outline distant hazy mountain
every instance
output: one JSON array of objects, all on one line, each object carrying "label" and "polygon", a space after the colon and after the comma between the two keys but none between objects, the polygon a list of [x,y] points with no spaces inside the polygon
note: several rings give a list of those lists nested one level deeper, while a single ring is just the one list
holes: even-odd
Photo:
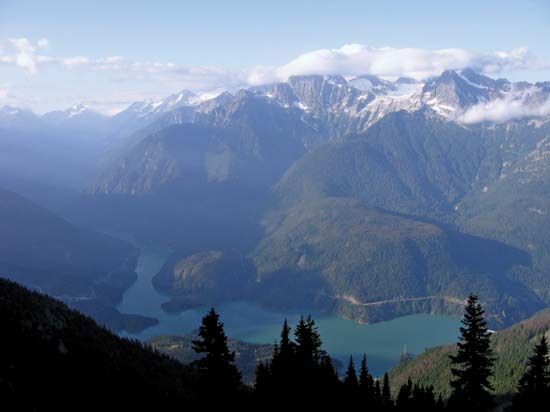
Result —
[{"label": "distant hazy mountain", "polygon": [[192,91],[184,90],[178,93],[157,101],[151,99],[133,103],[127,108],[115,115],[110,120],[110,125],[112,133],[118,136],[126,136],[152,123],[164,114],[175,110],[182,107],[188,106],[198,98]]},{"label": "distant hazy mountain", "polygon": [[291,76],[287,81],[224,94],[206,101],[186,91],[161,100],[138,102],[107,121],[111,136],[101,169],[80,203],[73,204],[74,218],[87,225],[132,233],[141,239],[169,244],[176,251],[154,282],[174,299],[167,305],[172,311],[200,303],[245,298],[280,307],[303,305],[365,321],[384,319],[401,314],[419,312],[457,313],[468,293],[476,290],[486,302],[492,325],[506,325],[526,317],[550,302],[550,225],[549,148],[550,118],[545,108],[550,96],[550,84],[496,80],[469,70],[447,71],[423,82],[402,78],[392,81],[367,74],[348,80],[340,76]]},{"label": "distant hazy mountain", "polygon": [[44,126],[39,117],[30,111],[9,106],[4,106],[0,108],[0,129],[13,130],[36,130]]},{"label": "distant hazy mountain", "polygon": [[[68,109],[49,112],[40,117],[45,123],[56,128],[64,133],[71,132],[79,134],[84,134],[98,140],[100,140],[105,137],[105,134],[109,133],[109,117],[94,111],[82,104],[78,104]],[[76,140],[79,136],[74,137]]]},{"label": "distant hazy mountain", "polygon": [[146,318],[121,315],[113,308],[119,303],[123,291],[135,281],[136,275],[134,271],[138,252],[135,248],[123,242],[101,234],[78,228],[51,212],[31,202],[12,192],[0,189],[0,231],[2,238],[0,245],[0,276],[15,280],[36,290],[61,298],[85,312],[92,314],[103,323],[115,329],[138,330],[147,325],[151,325],[154,321]]},{"label": "distant hazy mountain", "polygon": [[32,185],[40,185],[56,188],[81,189],[97,172],[98,164],[107,146],[107,139],[109,118],[91,110],[81,104],[64,111],[51,112],[39,117],[29,111],[7,107],[0,109],[0,184],[6,186],[12,181],[25,181]]},{"label": "distant hazy mountain", "polygon": [[[465,69],[461,72],[447,71],[423,84],[407,78],[391,82],[366,75],[348,81],[338,76],[296,76],[283,83],[255,88],[171,111],[137,133],[129,150],[109,167],[91,188],[92,198],[107,210],[111,201],[123,206],[125,226],[140,236],[169,240],[176,248],[176,254],[157,278],[159,286],[173,295],[171,310],[207,301],[248,298],[279,307],[306,305],[360,320],[379,320],[400,314],[422,311],[456,313],[472,288],[487,302],[492,325],[504,325],[522,319],[550,302],[550,282],[546,280],[550,237],[537,228],[546,223],[550,193],[545,184],[548,163],[546,139],[548,126],[544,119],[511,121],[505,125],[483,124],[464,126],[457,116],[474,106],[519,92],[529,104],[548,92],[543,85],[518,84],[489,78]],[[223,280],[223,264],[208,264],[211,255],[236,248],[243,257],[240,276],[233,265]],[[180,268],[192,261],[193,276],[182,281]]]}]

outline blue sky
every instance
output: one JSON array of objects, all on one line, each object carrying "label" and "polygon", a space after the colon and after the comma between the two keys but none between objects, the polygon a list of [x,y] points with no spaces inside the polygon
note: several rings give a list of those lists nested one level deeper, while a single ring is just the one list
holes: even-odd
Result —
[{"label": "blue sky", "polygon": [[[550,7],[550,1],[467,1],[453,2],[431,1],[222,1],[50,1],[0,0],[0,103],[18,104],[43,111],[83,101],[104,111],[111,111],[135,99],[162,96],[186,87],[200,92],[281,79],[284,75],[302,73],[304,65],[295,62],[284,70],[277,70],[311,52],[324,49],[336,51],[329,63],[314,54],[306,64],[308,72],[316,65],[327,71],[340,69],[351,74],[362,68],[382,67],[378,64],[362,65],[361,59],[379,59],[372,54],[381,48],[425,50],[458,49],[470,53],[469,57],[445,58],[445,65],[474,61],[495,77],[504,76],[532,81],[550,80]],[[372,49],[369,53],[356,48],[351,62],[347,51],[341,52],[342,46],[356,43]],[[511,52],[504,63],[500,56],[496,71],[487,61],[498,51]],[[25,55],[18,60],[14,44],[8,39],[26,39],[29,44],[17,43],[18,50],[32,50],[32,56]],[[376,74],[394,74],[396,70],[388,69],[388,54],[384,53],[383,69]],[[435,59],[429,54],[415,53],[414,58]],[[409,58],[410,54],[396,54],[396,60]],[[265,67],[259,73],[250,69],[258,66]]]}]

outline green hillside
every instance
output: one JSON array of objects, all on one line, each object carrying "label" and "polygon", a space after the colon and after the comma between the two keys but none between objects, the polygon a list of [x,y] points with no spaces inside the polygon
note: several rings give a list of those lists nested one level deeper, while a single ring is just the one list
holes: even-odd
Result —
[{"label": "green hillside", "polygon": [[[515,391],[519,379],[525,370],[525,365],[534,345],[544,333],[550,337],[550,310],[545,309],[532,317],[506,329],[493,333],[492,344],[496,358],[494,369],[494,377],[492,381],[496,395],[505,395]],[[455,345],[449,345],[428,349],[424,353],[412,359],[407,360],[401,363],[390,372],[390,378],[394,387],[399,387],[406,382],[409,377],[414,381],[426,385],[433,385],[436,392],[447,398],[451,390],[449,383],[451,376],[450,369],[451,363],[448,356],[455,352]]]}]

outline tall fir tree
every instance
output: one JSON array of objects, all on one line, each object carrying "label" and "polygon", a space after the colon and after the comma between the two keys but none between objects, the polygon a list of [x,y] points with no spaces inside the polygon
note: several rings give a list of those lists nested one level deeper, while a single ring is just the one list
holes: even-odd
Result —
[{"label": "tall fir tree", "polygon": [[350,356],[347,368],[344,377],[342,384],[342,400],[345,408],[355,408],[359,403],[359,384],[353,358],[354,357]]},{"label": "tall fir tree", "polygon": [[281,379],[288,379],[294,362],[295,352],[295,344],[291,341],[290,336],[291,330],[286,319],[285,318],[280,336],[280,341],[275,345],[271,365],[271,370],[276,380]]},{"label": "tall fir tree", "polygon": [[492,374],[492,368],[494,361],[490,343],[490,335],[484,315],[485,311],[479,303],[477,295],[471,295],[468,299],[460,331],[461,335],[457,347],[457,354],[449,356],[453,366],[451,370],[454,379],[451,381],[452,393],[448,403],[452,410],[479,412],[489,411],[494,405],[493,398],[491,393],[492,387],[489,380]]},{"label": "tall fir tree", "polygon": [[224,331],[223,324],[219,319],[219,316],[213,308],[202,318],[202,323],[199,329],[199,339],[192,341],[194,351],[203,356],[193,363],[202,374],[206,382],[211,388],[213,392],[235,392],[241,384],[241,375],[234,363],[235,357],[234,353],[229,351],[227,343],[227,338]]},{"label": "tall fir tree", "polygon": [[359,384],[360,396],[364,402],[368,403],[372,403],[374,400],[374,380],[372,376],[369,372],[366,354],[363,354],[363,356],[360,367],[359,380]]},{"label": "tall fir tree", "polygon": [[281,333],[279,348],[280,348],[280,356],[287,358],[291,358],[294,352],[293,344],[290,338],[291,329],[288,324],[286,317],[284,320],[283,327]]},{"label": "tall fir tree", "polygon": [[546,337],[542,336],[540,342],[534,346],[534,353],[529,359],[526,371],[519,381],[518,390],[512,401],[512,406],[511,411],[533,411],[540,410],[540,406],[544,405],[546,406],[550,405],[550,364],[548,344]]},{"label": "tall fir tree", "polygon": [[296,350],[295,350],[298,362],[300,362],[302,367],[308,368],[317,365],[325,353],[322,349],[322,342],[314,321],[309,315],[307,318],[301,318],[296,327],[294,332],[295,338]]},{"label": "tall fir tree", "polygon": [[350,356],[347,370],[344,379],[344,384],[347,388],[355,390],[358,386],[358,381],[356,372],[352,356]]}]

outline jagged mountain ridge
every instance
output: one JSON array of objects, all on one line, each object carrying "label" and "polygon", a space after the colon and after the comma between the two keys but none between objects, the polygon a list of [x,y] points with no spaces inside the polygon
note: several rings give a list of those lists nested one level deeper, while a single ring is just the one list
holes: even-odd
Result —
[{"label": "jagged mountain ridge", "polygon": [[[459,71],[447,70],[440,75],[422,82],[406,78],[400,78],[392,82],[372,75],[365,75],[347,80],[340,76],[333,75],[329,76],[314,75],[292,76],[285,82],[249,88],[249,92],[278,104],[313,129],[325,140],[335,139],[350,133],[361,133],[388,114],[403,110],[408,111],[431,110],[434,115],[459,123],[479,121],[477,117],[463,117],[469,110],[479,105],[509,100],[519,102],[533,108],[550,99],[550,88],[544,83],[511,82],[504,79],[495,80],[468,69]],[[230,104],[230,101],[241,98],[243,90],[233,95],[226,93],[205,101],[199,98],[189,99],[173,110],[158,113],[152,118],[146,117],[149,121],[143,130],[133,129],[136,134],[130,141],[135,143],[150,133],[168,125],[199,121],[203,116],[218,107]],[[134,104],[114,118],[130,116],[137,106],[148,105],[148,101]],[[169,96],[166,100],[155,103],[161,107],[171,107],[168,103],[173,98]]]},{"label": "jagged mountain ridge", "polygon": [[[252,267],[235,286],[236,291],[215,291],[217,273],[198,273],[194,283],[212,285],[212,291],[183,284],[172,290],[174,308],[217,296],[242,297],[245,288],[252,298],[267,304],[294,304],[304,297],[313,307],[368,321],[416,311],[453,312],[472,283],[485,294],[491,315],[501,325],[520,319],[549,302],[550,286],[543,275],[548,265],[548,237],[537,228],[545,224],[548,195],[544,182],[548,123],[544,118],[473,124],[462,124],[456,114],[476,106],[512,97],[540,101],[549,90],[545,84],[514,83],[491,79],[466,70],[447,72],[422,84],[406,78],[391,82],[366,76],[348,80],[340,76],[293,76],[286,82],[223,94],[208,101],[192,101],[178,95],[166,101],[181,104],[121,141],[123,148],[92,186],[84,200],[85,223],[128,231],[140,238],[168,243],[175,248],[174,263],[192,256],[207,256],[204,252],[236,250],[247,268]],[[461,234],[478,235],[482,250],[497,241],[492,251],[507,249],[520,258],[501,269],[491,254],[490,265],[473,268],[452,250]],[[297,293],[281,297],[281,289],[266,286],[269,279],[281,279]],[[377,251],[385,243],[394,266],[384,264]],[[425,252],[424,245],[433,243],[443,247],[433,257]],[[342,273],[323,260],[325,255],[344,266]],[[394,274],[394,285],[384,285],[383,272]],[[512,202],[502,202],[502,194],[513,190],[516,196]],[[351,249],[368,248],[353,255],[344,247],[348,238]],[[512,217],[520,207],[526,211],[516,223]],[[414,285],[419,288],[394,289],[395,284]],[[171,267],[162,269],[170,284]],[[370,303],[386,302],[371,312]],[[509,229],[498,224],[503,219],[511,222]],[[386,292],[374,294],[368,284]],[[343,302],[327,298],[347,295]],[[270,250],[281,250],[281,256],[273,256]],[[415,237],[421,234],[435,233],[434,237]],[[251,277],[260,287],[249,287]],[[302,287],[310,294],[299,298]],[[406,261],[411,273],[401,270]],[[396,231],[396,225],[412,230]],[[416,300],[430,298],[428,305]],[[389,239],[377,235],[388,232]],[[529,223],[535,215],[538,224]]]},{"label": "jagged mountain ridge", "polygon": [[[172,264],[205,256],[202,252],[237,248],[246,258],[245,271],[235,278],[233,291],[214,279],[221,275],[208,270],[195,275],[191,283],[179,282],[176,266],[162,268],[163,283],[178,285],[167,290],[172,295],[171,310],[224,297],[228,300],[246,297],[279,308],[302,304],[367,322],[412,312],[457,313],[464,297],[473,286],[487,302],[493,326],[502,326],[521,319],[547,304],[549,288],[544,278],[547,235],[537,234],[543,253],[539,257],[511,231],[504,235],[495,220],[484,230],[477,222],[476,206],[485,194],[484,187],[499,181],[507,182],[502,169],[529,159],[542,159],[541,168],[546,164],[544,139],[546,126],[523,120],[503,126],[463,126],[444,118],[429,108],[390,113],[364,131],[325,141],[311,124],[302,120],[303,110],[298,107],[286,107],[261,91],[242,91],[236,97],[195,118],[194,123],[162,128],[131,149],[117,171],[111,170],[92,191],[93,198],[116,199],[135,205],[146,201],[149,213],[169,201],[184,205],[176,214],[153,212],[152,226],[167,228],[177,222],[181,239],[170,237],[177,250]],[[314,98],[317,106],[346,102],[344,80],[311,77],[299,92]],[[279,169],[269,167],[273,150],[262,150],[274,142],[295,151]],[[245,200],[237,200],[248,176],[261,177],[264,170],[275,170],[269,179],[261,179]],[[233,141],[223,136],[216,146],[197,152],[203,145],[228,132],[235,132]],[[516,256],[507,265],[499,266],[497,256]],[[217,239],[204,239],[204,233],[217,232]],[[172,150],[169,142],[178,142],[181,152]],[[227,227],[225,211],[231,215],[232,228]],[[204,198],[217,199],[205,208]],[[238,164],[244,167],[239,174],[232,173]],[[512,217],[514,205],[503,212]],[[308,146],[305,137],[317,138]],[[140,179],[153,183],[143,188]],[[159,146],[166,155],[156,156]],[[548,199],[548,192],[543,192],[540,199]],[[463,231],[481,238],[464,236]]]}]

